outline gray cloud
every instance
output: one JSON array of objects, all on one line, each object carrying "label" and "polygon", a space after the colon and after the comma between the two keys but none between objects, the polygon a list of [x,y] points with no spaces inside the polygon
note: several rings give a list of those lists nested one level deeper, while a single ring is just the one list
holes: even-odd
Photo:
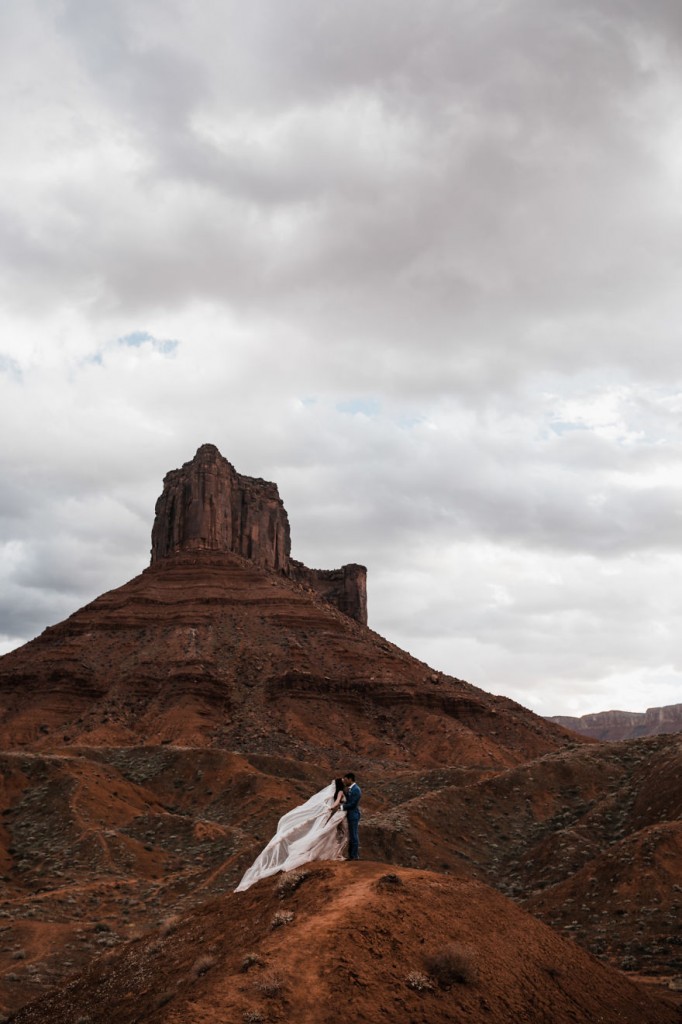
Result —
[{"label": "gray cloud", "polygon": [[357,559],[369,564],[372,624],[432,663],[549,712],[598,710],[631,693],[634,705],[665,703],[677,684],[680,655],[674,587],[680,509],[680,236],[678,123],[682,18],[676,4],[515,2],[489,7],[462,1],[320,7],[311,0],[203,3],[200,11],[174,0],[126,0],[102,9],[83,0],[26,4],[10,0],[1,11],[0,50],[6,97],[0,109],[6,153],[0,173],[0,469],[1,643],[8,648],[145,567],[154,503],[164,474],[206,441],[215,442],[241,472],[276,479],[290,514],[295,556],[320,567]]}]

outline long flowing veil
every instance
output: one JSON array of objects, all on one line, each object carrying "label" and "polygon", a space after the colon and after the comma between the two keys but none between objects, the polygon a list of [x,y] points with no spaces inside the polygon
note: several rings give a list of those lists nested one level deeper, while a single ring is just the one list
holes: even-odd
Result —
[{"label": "long flowing veil", "polygon": [[312,860],[341,859],[347,838],[347,829],[344,812],[338,810],[330,814],[335,792],[335,783],[331,782],[328,786],[311,796],[307,801],[288,812],[279,820],[276,833],[242,878],[235,891],[244,891],[260,879],[281,871],[290,870]]}]

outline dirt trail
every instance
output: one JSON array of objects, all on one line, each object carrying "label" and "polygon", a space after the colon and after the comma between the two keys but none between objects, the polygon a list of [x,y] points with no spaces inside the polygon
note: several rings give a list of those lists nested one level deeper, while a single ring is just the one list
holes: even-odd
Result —
[{"label": "dirt trail", "polygon": [[[372,888],[376,878],[376,867],[372,865],[374,869],[369,877],[359,880],[357,875],[363,869],[349,862],[348,869],[353,884],[333,894],[333,900],[319,907],[297,926],[297,945],[292,949],[289,961],[289,977],[295,980],[296,988],[308,993],[319,992],[321,996],[328,987],[320,972],[328,956],[332,959],[338,953],[340,922],[346,922],[355,910],[359,912],[373,900]],[[300,1024],[319,1024],[319,1008],[312,1003],[303,1007],[298,1018]],[[311,955],[312,950],[318,950],[323,955],[316,957]]]}]

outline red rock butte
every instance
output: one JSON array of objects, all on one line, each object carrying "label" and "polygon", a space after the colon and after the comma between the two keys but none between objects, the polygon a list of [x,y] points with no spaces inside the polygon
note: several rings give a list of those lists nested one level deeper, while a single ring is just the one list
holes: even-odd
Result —
[{"label": "red rock butte", "polygon": [[239,474],[213,444],[203,444],[192,460],[165,475],[163,493],[157,501],[152,536],[151,564],[180,552],[203,551],[227,552],[237,554],[263,568],[274,570],[285,576],[310,587],[325,600],[363,625],[367,624],[366,566],[350,563],[334,570],[311,569],[290,557],[291,545],[289,519],[275,483]]},{"label": "red rock butte", "polygon": [[[678,1024],[682,992],[682,736],[670,734],[605,744],[579,736],[516,704],[428,666],[366,627],[365,568],[314,571],[291,559],[289,522],[275,484],[239,475],[214,446],[204,445],[190,462],[168,474],[156,508],[150,567],[0,659],[0,1018],[21,1024],[276,1024],[331,1024],[343,1016],[354,1024],[438,1024],[460,1019],[477,1024]],[[363,787],[362,864],[317,863],[234,894],[236,884],[275,829],[279,817],[350,767]]]}]

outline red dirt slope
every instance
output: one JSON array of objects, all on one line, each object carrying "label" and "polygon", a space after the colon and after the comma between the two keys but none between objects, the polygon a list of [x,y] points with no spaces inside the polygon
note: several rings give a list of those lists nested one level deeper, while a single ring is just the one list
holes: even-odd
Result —
[{"label": "red dirt slope", "polygon": [[[673,1005],[654,998],[484,885],[406,869],[390,870],[378,863],[311,865],[301,871],[263,881],[246,893],[226,895],[197,909],[186,921],[168,922],[158,933],[103,956],[64,989],[17,1012],[11,1020],[17,1024],[97,1024],[104,1009],[109,1024],[227,1024],[295,1021],[299,1024],[337,1024],[340,1016],[356,1024],[451,1024],[455,1020],[484,1021],[488,1024],[573,1024],[577,1021],[605,1024],[672,1024],[680,1019]],[[442,969],[454,966],[460,971],[458,981]],[[446,953],[445,963],[435,964],[429,958]]]},{"label": "red dirt slope", "polygon": [[306,587],[228,553],[201,551],[167,557],[123,586],[104,595],[25,646],[0,659],[0,741],[5,749],[23,747],[52,749],[73,744],[116,747],[165,743],[194,747],[213,746],[252,752],[260,750],[336,767],[340,738],[351,756],[383,766],[460,764],[504,767],[570,744],[576,738],[513,702],[438,673],[326,603]]}]

